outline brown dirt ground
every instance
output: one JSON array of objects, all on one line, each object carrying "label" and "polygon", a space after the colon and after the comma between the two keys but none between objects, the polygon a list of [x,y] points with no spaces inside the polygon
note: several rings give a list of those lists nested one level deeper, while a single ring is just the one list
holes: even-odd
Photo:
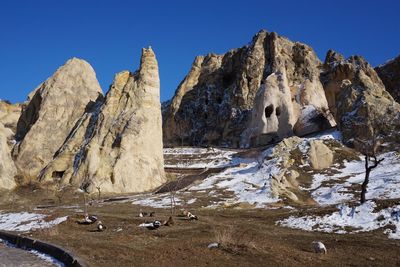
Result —
[{"label": "brown dirt ground", "polygon": [[[129,202],[124,203],[118,202],[96,203],[89,207],[89,213],[96,214],[107,227],[105,232],[95,232],[96,225],[79,225],[75,222],[83,215],[71,208],[59,206],[56,198],[43,198],[44,193],[37,189],[33,194],[27,189],[19,191],[12,204],[3,200],[8,196],[4,195],[0,210],[33,210],[36,206],[56,205],[46,210],[54,216],[69,215],[69,220],[51,229],[40,230],[25,234],[66,248],[85,260],[89,266],[256,266],[400,266],[400,241],[388,239],[382,229],[367,233],[341,235],[297,230],[277,226],[275,222],[292,214],[290,210],[284,209],[267,210],[259,209],[244,210],[232,209],[204,209],[194,203],[191,207],[191,211],[200,217],[198,221],[189,221],[174,215],[175,225],[170,227],[165,226],[153,231],[137,227],[140,223],[156,219],[165,220],[170,216],[170,209],[151,209],[134,205]],[[227,229],[232,234],[225,239],[232,239],[233,245],[215,249],[207,249],[208,244],[217,241],[216,233],[221,233]],[[325,255],[312,253],[311,242],[317,240],[323,241],[329,253]],[[78,194],[64,196],[62,205],[82,204]],[[319,213],[323,214],[327,209],[310,208],[293,214]],[[139,210],[156,212],[156,217],[138,218]],[[117,232],[118,227],[123,229]]]}]

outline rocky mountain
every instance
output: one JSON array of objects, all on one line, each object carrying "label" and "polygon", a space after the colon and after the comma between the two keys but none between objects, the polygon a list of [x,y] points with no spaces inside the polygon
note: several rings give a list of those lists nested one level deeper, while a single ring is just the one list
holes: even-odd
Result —
[{"label": "rocky mountain", "polygon": [[104,100],[100,98],[92,107],[90,111],[84,114],[78,121],[61,147],[55,154],[54,158],[43,170],[40,176],[41,182],[50,182],[57,181],[63,184],[73,184],[90,191],[100,188],[101,192],[141,192],[150,190],[162,184],[165,180],[162,147],[162,131],[161,110],[159,98],[160,88],[158,69],[158,65],[153,51],[149,48],[142,51],[142,55],[140,69],[135,72],[124,71],[116,75],[112,85]]},{"label": "rocky mountain", "polygon": [[397,57],[391,60],[386,63],[375,68],[375,70],[384,84],[386,89],[399,104],[400,100],[400,56]]},{"label": "rocky mountain", "polygon": [[303,135],[337,125],[329,111],[323,88],[319,78],[320,69],[322,64],[318,59],[314,51],[307,45],[291,41],[274,33],[262,31],[255,36],[250,44],[244,47],[232,50],[223,55],[210,54],[204,57],[200,56],[196,58],[189,73],[179,86],[164,116],[164,144],[169,145],[179,144],[200,145],[224,145],[234,147],[245,147],[251,145],[263,145],[294,134]]},{"label": "rocky mountain", "polygon": [[[249,147],[269,144],[293,135],[302,136],[336,126],[343,130],[344,141],[350,141],[355,136],[368,139],[372,133],[372,121],[385,119],[395,125],[399,124],[398,105],[386,90],[384,85],[373,68],[361,56],[353,56],[346,60],[343,56],[333,51],[329,51],[323,64],[312,49],[304,44],[291,41],[272,32],[260,31],[248,45],[221,55],[210,54],[196,58],[188,74],[178,87],[172,101],[166,104],[163,115],[164,124],[163,129],[165,146],[184,145],[214,145],[234,147]],[[391,135],[395,127],[383,127],[380,134]]]},{"label": "rocky mountain", "polygon": [[23,106],[21,115],[18,121],[15,138],[17,143],[13,151],[13,155],[18,171],[23,178],[25,182],[35,180],[40,172],[52,159],[54,154],[63,143],[78,120],[82,115],[95,101],[102,92],[94,71],[90,64],[80,59],[74,58],[69,60],[52,75],[51,77],[41,84],[29,95],[28,100]]}]

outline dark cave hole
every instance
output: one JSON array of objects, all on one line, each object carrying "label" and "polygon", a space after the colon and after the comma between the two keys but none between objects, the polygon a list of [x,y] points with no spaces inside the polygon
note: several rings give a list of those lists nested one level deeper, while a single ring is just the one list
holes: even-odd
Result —
[{"label": "dark cave hole", "polygon": [[271,104],[265,108],[265,117],[268,118],[271,116],[274,110],[274,108],[273,104]]},{"label": "dark cave hole", "polygon": [[61,179],[63,176],[65,172],[66,171],[54,171],[52,174],[52,178]]}]

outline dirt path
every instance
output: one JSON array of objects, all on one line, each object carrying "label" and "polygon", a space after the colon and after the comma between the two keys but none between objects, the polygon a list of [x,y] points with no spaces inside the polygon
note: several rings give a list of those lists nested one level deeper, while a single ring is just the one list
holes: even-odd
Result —
[{"label": "dirt path", "polygon": [[26,251],[20,249],[5,247],[0,244],[0,266],[3,267],[18,267],[41,267],[56,266],[52,264],[43,260],[36,256]]}]

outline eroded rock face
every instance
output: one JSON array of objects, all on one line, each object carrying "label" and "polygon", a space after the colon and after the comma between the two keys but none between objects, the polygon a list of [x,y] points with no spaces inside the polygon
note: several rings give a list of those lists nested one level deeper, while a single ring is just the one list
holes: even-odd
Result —
[{"label": "eroded rock face", "polygon": [[339,127],[343,135],[343,139],[346,143],[351,145],[355,138],[366,140],[371,139],[373,135],[391,136],[400,122],[400,106],[385,89],[385,87],[377,74],[371,66],[361,56],[353,56],[346,60],[335,52],[329,50],[325,64],[325,71],[322,75],[327,98],[332,113],[334,114]]},{"label": "eroded rock face", "polygon": [[262,31],[255,36],[250,44],[239,49],[234,49],[223,55],[210,54],[204,57],[197,57],[189,73],[179,86],[174,97],[164,115],[164,141],[166,145],[186,144],[191,145],[224,145],[234,147],[266,144],[294,134],[303,135],[326,128],[334,126],[335,122],[329,111],[323,88],[319,80],[319,76],[321,64],[312,49],[304,44],[292,42],[274,33]]},{"label": "eroded rock face", "polygon": [[4,127],[11,129],[14,133],[16,132],[18,120],[21,114],[21,104],[12,104],[6,101],[1,101],[0,99],[0,123],[2,123]]},{"label": "eroded rock face", "polygon": [[394,59],[393,59],[386,63],[375,68],[375,70],[379,76],[385,86],[386,89],[399,104],[400,102],[400,56],[399,56]]},{"label": "eroded rock face", "polygon": [[32,92],[23,108],[21,116],[18,121],[16,133],[16,139],[18,143],[14,148],[14,152],[15,163],[20,174],[28,181],[36,179],[41,170],[52,160],[55,153],[65,141],[71,130],[85,111],[91,106],[102,92],[93,69],[85,60],[74,58],[69,60],[61,67],[47,80]]},{"label": "eroded rock face", "polygon": [[126,71],[117,74],[111,87],[104,100],[100,98],[90,111],[84,114],[75,127],[55,158],[43,171],[40,178],[42,182],[51,181],[56,181],[62,184],[74,184],[88,191],[92,191],[99,187],[102,192],[112,192],[116,193],[131,192],[141,192],[151,190],[165,182],[163,156],[161,108],[159,99],[160,87],[158,69],[158,65],[153,51],[149,48],[142,51],[142,55],[140,69],[134,73]]},{"label": "eroded rock face", "polygon": [[331,167],[331,166],[333,162],[333,153],[328,146],[327,146],[320,140],[313,140],[311,141],[310,142],[310,148],[308,154],[310,162],[311,167],[315,170],[320,170]]},{"label": "eroded rock face", "polygon": [[11,156],[12,139],[14,134],[11,129],[7,128],[0,122],[0,180],[0,189],[11,189],[16,186],[15,177],[17,173],[16,168],[12,159]]}]

